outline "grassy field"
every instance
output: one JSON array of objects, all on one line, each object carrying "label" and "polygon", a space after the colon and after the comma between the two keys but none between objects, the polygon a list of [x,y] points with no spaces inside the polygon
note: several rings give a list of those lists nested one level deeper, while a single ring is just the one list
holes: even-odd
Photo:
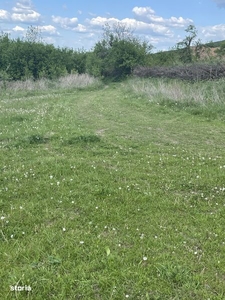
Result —
[{"label": "grassy field", "polygon": [[[223,81],[212,83],[183,84],[175,82],[173,90],[170,83],[163,81],[134,81],[80,89],[69,89],[26,91],[3,91],[0,98],[0,274],[1,281],[0,299],[100,299],[104,300],[141,299],[225,299],[225,217],[225,137]],[[200,95],[199,101],[192,96],[188,97],[191,90],[194,95]],[[209,96],[202,100],[201,96],[204,89]],[[183,91],[186,100],[175,91]]]}]

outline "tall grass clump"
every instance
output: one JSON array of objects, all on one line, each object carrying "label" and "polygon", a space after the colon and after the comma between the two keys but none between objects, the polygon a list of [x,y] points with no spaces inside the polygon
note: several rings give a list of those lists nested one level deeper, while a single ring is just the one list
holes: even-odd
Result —
[{"label": "tall grass clump", "polygon": [[39,91],[43,92],[46,91],[51,91],[64,89],[81,89],[89,87],[96,87],[100,86],[100,81],[96,78],[87,74],[69,74],[54,80],[44,78],[38,79],[40,80],[27,79],[23,81],[8,81],[4,83],[0,81],[0,90],[1,94],[13,94],[18,92],[22,92],[35,93]]},{"label": "tall grass clump", "polygon": [[225,78],[213,81],[212,80],[208,81],[191,82],[172,79],[158,78],[160,79],[140,79],[134,78],[128,81],[128,89],[136,93],[134,94],[145,96],[150,102],[168,106],[175,106],[178,108],[186,109],[194,113],[216,112],[225,112],[225,99],[224,95],[225,87]]},{"label": "tall grass clump", "polygon": [[64,77],[60,77],[58,81],[59,83],[60,88],[85,88],[90,86],[94,86],[99,84],[99,80],[94,77],[87,74],[70,74]]}]

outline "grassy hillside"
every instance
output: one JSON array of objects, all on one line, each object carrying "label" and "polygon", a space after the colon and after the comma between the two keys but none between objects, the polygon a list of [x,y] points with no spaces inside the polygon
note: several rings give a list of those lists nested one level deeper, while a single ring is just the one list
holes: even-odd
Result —
[{"label": "grassy hillside", "polygon": [[210,42],[205,45],[212,48],[216,48],[221,46],[225,41],[225,40],[221,40],[221,41],[214,42]]},{"label": "grassy hillside", "polygon": [[[15,94],[7,91],[0,98],[0,214],[1,222],[0,275],[2,282],[0,293],[1,299],[165,299],[224,299],[225,253],[224,229],[225,225],[225,182],[225,138],[224,111],[223,81],[182,86],[179,82],[145,81],[121,83],[97,88],[49,91],[28,96]],[[218,99],[214,101],[210,95],[217,95]],[[25,291],[14,291],[22,286]]]},{"label": "grassy hillside", "polygon": [[[165,65],[169,66],[170,65],[177,64],[177,59],[179,56],[178,50],[174,49],[170,50],[164,51],[162,51],[151,54],[153,59],[151,63],[153,65]],[[223,41],[211,42],[202,45],[203,47],[200,52],[200,60],[203,61],[209,61],[210,59],[214,59],[218,57],[218,56],[217,52],[220,47],[225,41],[225,40],[221,40]],[[195,46],[192,47],[193,53],[193,55],[196,55],[195,50]]]}]

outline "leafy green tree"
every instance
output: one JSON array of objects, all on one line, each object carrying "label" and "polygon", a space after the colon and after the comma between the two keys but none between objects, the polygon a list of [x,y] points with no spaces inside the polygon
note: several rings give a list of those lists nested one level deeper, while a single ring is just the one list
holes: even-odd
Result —
[{"label": "leafy green tree", "polygon": [[118,23],[111,26],[107,24],[103,27],[103,39],[96,43],[92,54],[89,54],[87,61],[87,71],[93,75],[98,76],[107,77],[116,80],[123,78],[131,74],[134,67],[138,65],[144,65],[147,61],[147,55],[153,47],[147,43],[140,40],[134,36],[132,31],[127,27],[120,23]]},{"label": "leafy green tree", "polygon": [[[71,49],[66,49],[64,54],[65,56],[65,62],[66,68],[68,73],[76,73],[81,74],[86,72],[86,62],[87,54],[84,49],[73,50]],[[61,50],[64,51],[64,50],[65,49]]]},{"label": "leafy green tree", "polygon": [[8,50],[9,50],[11,43],[11,42],[10,38],[8,34],[2,33],[0,36],[0,70],[2,73],[2,77],[4,72],[5,76],[4,74],[5,79],[7,77],[6,75],[10,66],[10,58]]},{"label": "leafy green tree", "polygon": [[149,54],[148,57],[148,61],[147,66],[153,67],[156,66],[170,66],[177,65],[179,60],[179,56],[176,50],[170,50],[166,51],[161,51],[154,53]]},{"label": "leafy green tree", "polygon": [[27,35],[25,39],[10,39],[9,34],[0,34],[0,80],[5,82],[9,80],[24,80],[28,78],[36,80],[43,77],[51,79],[57,78],[73,72],[82,73],[86,73],[86,62],[87,54],[84,50],[76,51],[72,49],[64,48],[57,48],[53,45],[49,44],[44,44],[41,40],[41,36],[38,27],[29,26],[27,31]]}]

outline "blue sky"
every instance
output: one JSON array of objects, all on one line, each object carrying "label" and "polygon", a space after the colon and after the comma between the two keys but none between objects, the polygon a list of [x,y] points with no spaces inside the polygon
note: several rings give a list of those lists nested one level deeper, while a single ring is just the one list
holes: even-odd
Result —
[{"label": "blue sky", "polygon": [[25,37],[27,28],[31,25],[39,28],[44,42],[54,44],[55,46],[90,50],[101,37],[103,24],[108,24],[121,23],[134,30],[134,34],[151,43],[155,48],[155,50],[165,50],[171,48],[185,37],[185,30],[189,24],[195,25],[198,31],[198,36],[203,42],[225,40],[225,0],[130,0],[96,1],[84,0],[80,1],[72,0],[16,0],[1,0],[0,7],[0,32],[9,33],[12,38]]}]

